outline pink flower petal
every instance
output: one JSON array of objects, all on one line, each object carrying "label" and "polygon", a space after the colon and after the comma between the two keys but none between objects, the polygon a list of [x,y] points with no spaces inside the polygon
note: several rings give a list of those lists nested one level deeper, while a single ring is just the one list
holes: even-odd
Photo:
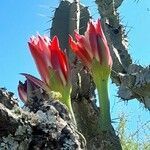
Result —
[{"label": "pink flower petal", "polygon": [[[49,62],[48,64],[48,59],[47,57],[49,57],[50,53],[47,52],[43,53],[41,49],[36,45],[34,45],[32,41],[32,43],[29,42],[28,44],[29,44],[30,51],[34,59],[38,70],[41,76],[42,80],[44,80],[47,84],[49,81],[49,72],[48,67],[50,64]],[[46,57],[47,54],[48,56]]]},{"label": "pink flower petal", "polygon": [[82,48],[75,42],[74,41],[72,37],[70,35],[69,38],[69,43],[71,48],[75,54],[79,57],[82,62],[83,60],[83,64],[84,62],[86,66],[90,67],[91,59],[91,58],[87,51],[85,50],[87,49]]}]

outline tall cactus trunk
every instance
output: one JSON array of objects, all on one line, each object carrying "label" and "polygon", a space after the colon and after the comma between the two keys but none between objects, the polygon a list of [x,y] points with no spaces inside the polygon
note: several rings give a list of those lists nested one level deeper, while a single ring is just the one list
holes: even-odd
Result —
[{"label": "tall cactus trunk", "polygon": [[85,31],[87,26],[87,22],[89,21],[90,15],[88,9],[80,4],[79,0],[75,0],[72,2],[65,0],[67,1],[61,1],[58,7],[55,12],[50,33],[51,38],[55,35],[57,35],[60,41],[60,44],[62,48],[67,50],[67,53],[70,59],[72,71],[72,83],[73,87],[72,96],[72,103],[75,114],[76,119],[79,132],[81,132],[84,136],[87,142],[87,149],[91,150],[96,149],[111,149],[120,150],[121,148],[120,143],[118,138],[115,134],[113,127],[112,126],[111,131],[110,131],[106,133],[101,133],[101,130],[100,130],[98,118],[99,110],[94,99],[95,95],[94,93],[95,87],[95,86],[89,73],[86,72],[83,68],[84,68],[80,62],[76,60],[75,56],[72,54],[70,49],[68,45],[68,36],[69,34],[73,36],[73,32],[74,30],[78,30],[80,34],[84,34]]}]

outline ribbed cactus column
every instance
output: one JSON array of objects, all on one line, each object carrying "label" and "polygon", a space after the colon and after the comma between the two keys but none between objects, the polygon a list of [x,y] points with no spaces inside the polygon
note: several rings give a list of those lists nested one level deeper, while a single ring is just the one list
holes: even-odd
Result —
[{"label": "ribbed cactus column", "polygon": [[[80,34],[84,34],[85,31],[87,26],[87,22],[89,21],[90,15],[88,9],[80,4],[79,5],[79,0],[64,0],[60,2],[60,3],[54,14],[52,25],[50,32],[50,36],[52,37],[55,35],[57,35],[59,39],[61,48],[66,50],[72,64],[71,65],[72,71],[71,69],[72,75],[72,83],[73,89],[72,93],[73,107],[76,119],[79,132],[80,132],[85,136],[87,143],[87,149],[99,149],[103,143],[103,136],[107,139],[109,140],[109,137],[105,136],[105,134],[101,135],[100,131],[98,117],[99,119],[99,110],[96,105],[95,100],[91,98],[94,97],[94,92],[95,88],[90,75],[84,68],[80,62],[79,61],[75,62],[76,58],[72,53],[69,47],[68,42],[68,36],[70,33],[73,37],[73,32],[74,30],[78,30]],[[113,139],[117,146],[118,143],[116,139],[115,140]],[[116,148],[116,145],[114,149],[118,150],[121,148]]]},{"label": "ribbed cactus column", "polygon": [[[94,94],[94,88],[95,87],[91,88],[92,83],[90,75],[85,71],[84,70],[82,65],[79,61],[77,64],[71,63],[75,61],[75,57],[70,49],[68,45],[68,36],[69,34],[73,36],[74,29],[75,30],[79,31],[80,34],[84,34],[85,31],[87,26],[87,22],[89,21],[90,15],[88,9],[80,4],[79,5],[79,0],[77,1],[72,2],[74,3],[70,3],[70,1],[61,1],[59,5],[54,14],[54,16],[52,24],[50,36],[52,37],[55,35],[57,35],[59,39],[62,49],[66,49],[69,56],[72,68],[72,84],[73,88],[72,92],[72,96],[75,101],[73,101],[73,106],[78,126],[79,129],[86,138],[90,139],[97,133],[98,129],[98,120],[97,118],[98,110],[93,102],[88,98]],[[83,98],[85,97],[89,99],[87,99]]]},{"label": "ribbed cactus column", "polygon": [[79,0],[64,0],[66,1],[61,1],[59,5],[54,14],[54,16],[51,29],[50,31],[50,35],[52,38],[55,34],[56,35],[59,37],[60,45],[62,49],[67,49],[67,53],[71,61],[75,60],[74,59],[73,55],[69,49],[68,42],[68,37],[70,33],[72,36],[74,29],[79,30],[80,20],[80,11]]}]

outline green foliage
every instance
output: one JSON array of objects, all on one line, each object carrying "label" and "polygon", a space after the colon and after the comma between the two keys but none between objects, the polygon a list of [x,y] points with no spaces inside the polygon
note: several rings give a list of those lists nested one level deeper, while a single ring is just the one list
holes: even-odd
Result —
[{"label": "green foliage", "polygon": [[[150,148],[150,135],[148,135],[147,136],[146,133],[144,133],[145,129],[150,129],[150,125],[149,122],[144,123],[144,125],[140,120],[140,127],[138,127],[134,133],[131,133],[127,134],[127,117],[122,113],[119,118],[119,124],[117,128],[118,134],[121,142],[122,148],[124,150],[149,150]],[[139,134],[146,134],[144,135],[146,135],[143,139],[141,139],[141,135],[142,137],[144,136]]]}]

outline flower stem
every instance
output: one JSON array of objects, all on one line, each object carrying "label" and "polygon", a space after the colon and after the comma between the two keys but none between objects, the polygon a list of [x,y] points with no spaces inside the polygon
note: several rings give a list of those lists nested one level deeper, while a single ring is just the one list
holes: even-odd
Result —
[{"label": "flower stem", "polygon": [[71,115],[73,121],[76,126],[76,122],[74,114],[72,107],[70,95],[71,92],[67,92],[70,94],[66,94],[66,92],[63,96],[62,94],[62,101],[67,107]]},{"label": "flower stem", "polygon": [[101,79],[99,81],[95,82],[98,92],[99,101],[100,105],[100,127],[102,131],[108,131],[110,129],[111,125],[110,109],[110,104],[108,94],[108,78],[105,78]]},{"label": "flower stem", "polygon": [[70,95],[67,101],[67,106],[69,110],[69,111],[71,114],[71,116],[75,125],[76,125],[76,122],[74,114],[72,107],[71,100]]}]

